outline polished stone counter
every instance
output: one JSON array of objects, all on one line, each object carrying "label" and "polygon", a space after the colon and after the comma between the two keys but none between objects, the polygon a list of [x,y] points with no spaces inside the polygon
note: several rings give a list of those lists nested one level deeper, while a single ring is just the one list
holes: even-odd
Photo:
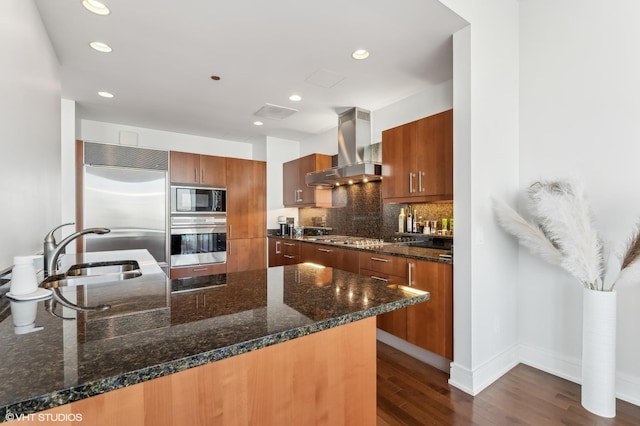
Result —
[{"label": "polished stone counter", "polygon": [[[322,268],[301,264],[254,271],[176,280],[170,280],[161,272],[150,272],[140,277],[116,282],[87,284],[60,288],[64,297],[79,305],[110,304],[111,308],[101,312],[82,312],[57,306],[53,312],[66,320],[47,313],[44,301],[14,302],[0,316],[0,422],[15,415],[32,413],[258,349],[428,300],[430,294],[390,288],[366,277],[331,268]],[[14,317],[31,311],[35,316],[35,329],[27,334],[15,334]],[[1,296],[0,303],[7,302],[6,296]]]}]

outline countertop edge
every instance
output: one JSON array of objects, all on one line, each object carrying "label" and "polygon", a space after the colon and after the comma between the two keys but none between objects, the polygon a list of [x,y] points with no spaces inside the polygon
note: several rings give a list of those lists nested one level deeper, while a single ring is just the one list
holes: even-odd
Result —
[{"label": "countertop edge", "polygon": [[10,420],[6,417],[10,412],[17,416],[25,416],[101,394],[190,369],[238,355],[277,344],[381,314],[427,301],[430,297],[429,292],[421,295],[413,295],[409,298],[381,305],[356,312],[302,326],[222,348],[152,366],[73,387],[56,391],[0,407],[0,423]]},{"label": "countertop edge", "polygon": [[[306,240],[287,236],[268,235],[268,238],[272,238],[297,241],[304,243],[308,243],[332,246],[360,252],[367,252],[400,257],[409,259],[430,261],[433,262],[449,264],[453,264],[453,258],[442,258],[438,256],[434,256],[416,253],[399,253],[398,251],[387,248],[385,250],[385,246],[365,247],[356,247],[349,245],[338,245],[321,241]],[[404,246],[393,243],[386,247],[404,247],[409,248],[409,246]],[[411,247],[412,250],[422,250],[418,247]],[[424,249],[427,250],[438,250],[440,249]],[[448,250],[440,250],[444,253]]]}]

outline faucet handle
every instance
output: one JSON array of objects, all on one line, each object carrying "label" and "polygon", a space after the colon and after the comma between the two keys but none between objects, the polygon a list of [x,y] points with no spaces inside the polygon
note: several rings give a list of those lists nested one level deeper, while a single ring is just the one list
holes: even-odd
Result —
[{"label": "faucet handle", "polygon": [[76,223],[74,222],[69,222],[71,223],[66,223],[58,226],[54,228],[45,235],[44,242],[47,243],[51,243],[56,244],[54,233],[57,230],[65,226],[73,225]]}]

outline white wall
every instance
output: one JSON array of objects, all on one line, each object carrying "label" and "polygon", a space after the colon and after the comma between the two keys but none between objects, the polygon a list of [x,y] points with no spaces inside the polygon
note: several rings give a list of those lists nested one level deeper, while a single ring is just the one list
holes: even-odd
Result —
[{"label": "white wall", "polygon": [[517,293],[517,245],[497,227],[492,214],[489,201],[492,195],[505,198],[518,187],[518,3],[514,0],[495,0],[479,2],[472,0],[440,0],[443,4],[469,22],[470,26],[454,34],[454,210],[456,218],[456,236],[454,260],[454,359],[451,370],[450,383],[472,394],[478,393],[518,362]]},{"label": "white wall", "polygon": [[293,217],[297,224],[298,218],[298,208],[283,208],[283,180],[282,165],[283,163],[300,157],[300,146],[299,142],[271,137],[267,137],[266,146],[267,176],[267,229],[278,229],[278,216]]},{"label": "white wall", "polygon": [[34,3],[30,0],[2,0],[0,5],[0,67],[2,74],[0,81],[0,135],[4,160],[0,169],[0,196],[3,205],[0,223],[0,270],[13,264],[13,256],[36,253],[42,250],[42,244],[46,231],[60,223],[60,83],[58,63]]},{"label": "white wall", "polygon": [[253,145],[249,143],[244,143],[204,137],[125,125],[87,120],[82,119],[81,124],[81,133],[78,138],[87,141],[118,144],[120,139],[120,131],[133,132],[137,134],[138,146],[164,150],[171,150],[247,159],[253,159],[252,155]]},{"label": "white wall", "polygon": [[[640,169],[637,164],[640,153],[640,57],[637,53],[640,42],[640,28],[637,23],[640,12],[640,3],[632,0],[609,2],[590,0],[569,0],[558,2],[551,0],[522,0],[520,8],[521,31],[520,96],[520,179],[522,187],[537,179],[574,177],[583,182],[594,212],[595,220],[604,240],[613,248],[629,236],[633,224],[640,216]],[[523,345],[522,356],[525,362],[575,381],[580,382],[582,289],[574,278],[521,250],[519,262],[519,334]],[[640,405],[640,341],[637,330],[640,323],[640,283],[618,287],[618,327],[617,390],[620,397]]]}]

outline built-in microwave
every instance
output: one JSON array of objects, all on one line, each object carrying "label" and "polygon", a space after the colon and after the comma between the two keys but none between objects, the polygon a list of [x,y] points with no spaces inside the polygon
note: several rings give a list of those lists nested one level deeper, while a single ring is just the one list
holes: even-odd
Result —
[{"label": "built-in microwave", "polygon": [[171,214],[190,213],[202,213],[206,214],[217,213],[226,213],[226,189],[222,188],[190,187],[182,186],[171,186]]}]

